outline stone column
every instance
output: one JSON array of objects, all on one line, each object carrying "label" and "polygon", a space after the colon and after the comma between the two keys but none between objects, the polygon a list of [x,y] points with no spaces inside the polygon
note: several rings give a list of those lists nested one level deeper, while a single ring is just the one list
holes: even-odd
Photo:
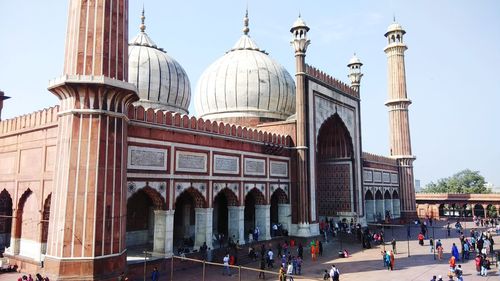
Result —
[{"label": "stone column", "polygon": [[488,204],[482,204],[482,205],[484,212],[484,218],[487,218],[488,216],[487,208]]},{"label": "stone column", "polygon": [[259,227],[260,233],[259,240],[269,240],[271,239],[270,232],[270,205],[255,205],[255,223],[256,227]]},{"label": "stone column", "polygon": [[228,206],[228,227],[229,237],[235,236],[235,243],[237,239],[238,241],[239,239],[239,244],[241,245],[245,244],[244,221],[244,206]]},{"label": "stone column", "polygon": [[167,256],[171,256],[173,253],[173,234],[174,214],[175,210],[170,210],[166,211],[162,210],[154,210],[154,230],[153,251],[156,253],[164,254]]},{"label": "stone column", "polygon": [[212,235],[213,229],[212,231],[213,224],[212,222],[213,208],[195,208],[195,241],[194,248],[197,249],[202,246],[205,241],[208,247],[213,248],[212,243]]},{"label": "stone column", "polygon": [[291,205],[289,204],[278,204],[278,221],[282,224],[283,228],[290,232],[291,224]]},{"label": "stone column", "polygon": [[500,209],[499,211],[500,205],[496,205],[495,208],[496,206],[497,217],[499,217],[500,215]]},{"label": "stone column", "polygon": [[365,200],[365,202],[366,218],[367,222],[371,222],[373,221],[373,217],[375,209],[375,205],[374,200]]}]

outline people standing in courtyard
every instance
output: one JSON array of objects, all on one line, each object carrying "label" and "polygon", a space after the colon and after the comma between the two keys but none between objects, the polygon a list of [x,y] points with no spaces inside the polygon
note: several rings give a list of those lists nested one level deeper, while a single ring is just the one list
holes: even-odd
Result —
[{"label": "people standing in courtyard", "polygon": [[260,262],[260,267],[261,271],[259,273],[259,278],[260,280],[262,275],[262,279],[265,279],[265,272],[264,272],[266,264],[265,261],[264,257],[261,257]]},{"label": "people standing in courtyard", "polygon": [[289,277],[289,281],[293,281],[294,280],[293,277],[293,266],[291,262],[288,263],[287,272],[287,276]]},{"label": "people standing in courtyard", "polygon": [[424,245],[424,236],[422,232],[421,231],[418,235],[418,238],[417,236],[419,243],[419,245],[422,246]]},{"label": "people standing in courtyard", "polygon": [[456,261],[459,261],[459,252],[457,247],[455,243],[453,243],[451,253],[453,257],[454,257]]},{"label": "people standing in courtyard", "polygon": [[489,262],[488,260],[484,255],[481,260],[481,270],[480,275],[484,277],[486,277],[488,272]]},{"label": "people standing in courtyard", "polygon": [[458,266],[455,271],[455,275],[456,275],[458,281],[463,281],[463,271],[460,264],[459,266],[458,264]]},{"label": "people standing in courtyard", "polygon": [[393,238],[391,242],[392,248],[392,249],[395,255],[397,253],[396,250],[396,240]]},{"label": "people standing in courtyard", "polygon": [[297,258],[297,275],[301,275],[301,270],[303,261],[301,257],[299,255]]},{"label": "people standing in courtyard", "polygon": [[272,250],[273,249],[269,249],[268,251],[267,258],[268,268],[274,268],[273,263],[274,265],[274,254]]},{"label": "people standing in courtyard", "polygon": [[154,268],[151,275],[151,280],[154,281],[158,281],[159,279],[159,273],[157,267],[154,267]]},{"label": "people standing in courtyard", "polygon": [[286,281],[286,279],[285,270],[283,266],[281,266],[279,270],[279,281]]},{"label": "people standing in courtyard", "polygon": [[229,253],[226,253],[226,254],[223,259],[223,266],[224,264],[223,271],[223,275],[227,274],[228,276],[232,276],[231,275],[229,264],[230,258]]},{"label": "people standing in courtyard", "polygon": [[395,260],[394,252],[392,251],[391,250],[389,255],[390,257],[390,267],[391,271],[394,270]]},{"label": "people standing in courtyard", "polygon": [[456,266],[456,260],[454,256],[451,256],[449,260],[449,265],[451,273],[452,271],[453,273]]},{"label": "people standing in courtyard", "polygon": [[440,241],[438,239],[438,243],[436,247],[437,252],[438,256],[438,260],[442,260],[443,255],[443,251],[444,251],[443,247]]},{"label": "people standing in courtyard", "polygon": [[429,241],[430,245],[430,252],[433,253],[434,251],[434,242],[433,237],[430,237]]}]

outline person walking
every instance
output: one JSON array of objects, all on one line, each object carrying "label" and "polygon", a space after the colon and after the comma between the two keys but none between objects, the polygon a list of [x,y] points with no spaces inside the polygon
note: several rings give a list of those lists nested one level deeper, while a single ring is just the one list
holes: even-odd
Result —
[{"label": "person walking", "polygon": [[289,281],[294,281],[293,276],[293,266],[291,262],[288,262],[287,273],[288,278],[289,276]]},{"label": "person walking", "polygon": [[417,239],[418,237],[419,245],[422,246],[424,245],[424,236],[422,232],[420,234],[419,232]]},{"label": "person walking", "polygon": [[329,272],[332,281],[339,281],[340,273],[338,269],[336,268],[334,264],[333,263],[330,270],[330,274]]},{"label": "person walking", "polygon": [[463,271],[460,264],[459,266],[458,264],[458,266],[455,271],[455,275],[456,275],[458,281],[463,281]]},{"label": "person walking", "polygon": [[286,281],[286,279],[285,270],[283,266],[281,266],[279,270],[279,281]]},{"label": "person walking", "polygon": [[457,247],[455,243],[454,242],[452,248],[451,253],[454,258],[455,256],[455,260],[458,261],[459,261],[459,252]]},{"label": "person walking", "polygon": [[392,249],[395,255],[397,253],[396,250],[396,240],[393,238],[391,242],[392,248]]},{"label": "person walking", "polygon": [[487,258],[485,257],[483,257],[481,261],[481,270],[480,275],[484,277],[486,277],[488,272],[488,264],[489,262]]},{"label": "person walking", "polygon": [[274,254],[273,252],[270,248],[268,251],[268,268],[274,268],[273,263],[274,265],[274,256],[273,258]]},{"label": "person walking", "polygon": [[388,271],[391,269],[390,259],[390,255],[389,252],[385,252],[384,261],[384,262],[386,266]]},{"label": "person walking", "polygon": [[395,256],[393,251],[390,251],[390,255],[389,253],[390,259],[390,269],[391,271],[394,270],[395,260]]},{"label": "person walking", "polygon": [[261,257],[260,262],[260,267],[261,271],[259,273],[259,277],[258,277],[260,280],[262,276],[262,279],[265,279],[265,272],[264,272],[266,264],[265,261],[264,257]]},{"label": "person walking", "polygon": [[159,279],[159,273],[157,267],[154,267],[154,268],[151,275],[151,280],[154,281],[158,281]]},{"label": "person walking", "polygon": [[302,262],[304,261],[302,259],[299,255],[297,258],[297,275],[301,275]]},{"label": "person walking", "polygon": [[229,264],[230,258],[229,253],[226,253],[226,254],[223,259],[223,264],[224,266],[223,271],[223,275],[227,274],[228,276],[232,276],[231,275]]},{"label": "person walking", "polygon": [[442,244],[439,244],[437,247],[438,260],[442,260],[443,252],[444,250]]}]

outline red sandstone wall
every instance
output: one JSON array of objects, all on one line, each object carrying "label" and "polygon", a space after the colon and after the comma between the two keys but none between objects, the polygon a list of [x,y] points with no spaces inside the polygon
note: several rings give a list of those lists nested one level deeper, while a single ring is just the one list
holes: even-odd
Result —
[{"label": "red sandstone wall", "polygon": [[[28,260],[34,258],[33,253],[39,251],[39,247],[32,247],[37,243],[41,243],[42,231],[41,222],[45,200],[52,191],[53,174],[56,158],[57,118],[58,107],[54,107],[0,122],[0,191],[6,190],[12,201],[12,208],[14,209],[11,233],[12,238],[23,238],[18,247]],[[11,238],[11,249],[13,244]]]}]

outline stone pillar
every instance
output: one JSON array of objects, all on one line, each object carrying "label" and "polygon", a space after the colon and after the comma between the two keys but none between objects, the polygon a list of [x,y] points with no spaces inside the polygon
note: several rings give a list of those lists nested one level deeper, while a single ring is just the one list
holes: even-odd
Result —
[{"label": "stone pillar", "polygon": [[399,199],[394,199],[392,200],[393,216],[395,218],[400,218],[400,203]]},{"label": "stone pillar", "polygon": [[371,222],[374,220],[375,206],[375,201],[373,200],[365,200],[365,204],[366,204],[365,208],[366,212],[366,218],[367,222]]},{"label": "stone pillar", "polygon": [[[384,209],[385,211],[389,211],[391,214],[391,216],[393,216],[393,212],[392,199],[384,199]],[[383,215],[385,219],[385,212]]]},{"label": "stone pillar", "polygon": [[496,209],[497,217],[499,217],[500,215],[500,209],[499,211],[500,205],[496,205],[495,207]]},{"label": "stone pillar", "polygon": [[278,204],[278,221],[282,224],[283,228],[287,230],[290,234],[291,228],[291,205],[289,204]]},{"label": "stone pillar", "polygon": [[487,208],[488,204],[482,204],[482,205],[484,212],[484,218],[487,218],[488,216]]},{"label": "stone pillar", "polygon": [[269,240],[271,239],[270,232],[270,205],[255,205],[255,223],[256,227],[259,227],[260,233],[259,240]]},{"label": "stone pillar", "polygon": [[195,208],[195,240],[194,249],[199,249],[200,245],[201,247],[205,241],[208,247],[213,248],[212,243],[212,236],[213,228],[212,230],[213,225],[212,220],[213,212],[213,208]]},{"label": "stone pillar", "polygon": [[168,211],[160,210],[154,210],[154,229],[153,252],[163,254],[170,257],[173,253],[173,234],[174,214],[175,210],[166,210]]},{"label": "stone pillar", "polygon": [[228,223],[229,237],[235,236],[235,243],[237,239],[238,240],[240,245],[245,244],[244,220],[244,206],[228,206]]}]

